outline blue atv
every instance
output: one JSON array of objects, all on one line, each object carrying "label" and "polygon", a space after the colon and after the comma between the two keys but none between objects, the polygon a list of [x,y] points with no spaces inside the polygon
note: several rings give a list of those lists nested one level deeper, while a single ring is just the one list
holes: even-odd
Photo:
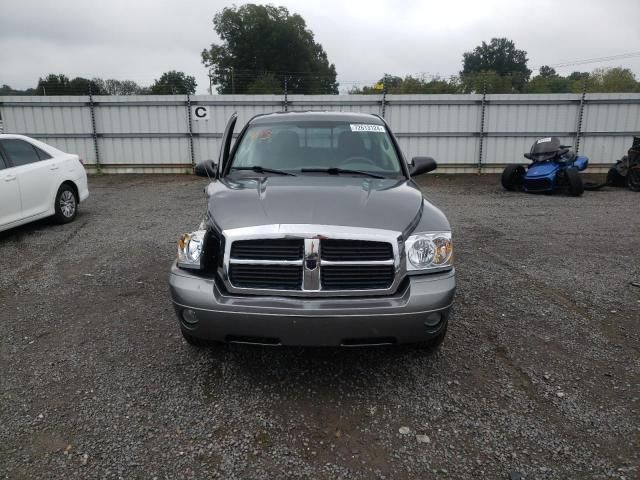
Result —
[{"label": "blue atv", "polygon": [[585,188],[579,172],[585,170],[588,165],[588,158],[576,155],[568,146],[562,145],[557,137],[539,138],[533,145],[529,153],[525,153],[524,157],[533,162],[527,167],[516,164],[507,165],[502,174],[501,181],[504,188],[510,191],[521,190],[532,193],[550,193],[559,190],[566,190],[572,196],[580,196]]}]

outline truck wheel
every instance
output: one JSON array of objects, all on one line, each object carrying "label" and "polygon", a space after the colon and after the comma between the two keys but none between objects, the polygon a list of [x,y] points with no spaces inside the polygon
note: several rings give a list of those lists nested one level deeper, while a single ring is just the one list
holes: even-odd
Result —
[{"label": "truck wheel", "polygon": [[181,327],[181,332],[183,337],[188,344],[193,346],[200,347],[205,347],[209,345],[211,343],[206,340],[196,337],[189,333],[188,331]]},{"label": "truck wheel", "polygon": [[512,164],[506,166],[502,174],[501,181],[502,185],[505,189],[509,191],[520,190],[522,186],[522,182],[525,171],[524,167],[520,165]]},{"label": "truck wheel", "polygon": [[60,186],[55,198],[55,219],[58,223],[63,224],[70,222],[76,218],[78,207],[78,199],[74,188],[69,183],[65,183]]},{"label": "truck wheel", "polygon": [[625,178],[620,174],[615,166],[609,169],[607,175],[607,185],[617,187],[624,186],[625,182]]},{"label": "truck wheel", "polygon": [[566,168],[565,173],[568,185],[569,193],[572,196],[579,196],[583,193],[584,189],[583,183],[579,173],[577,169],[572,167],[570,168]]},{"label": "truck wheel", "polygon": [[636,192],[640,192],[640,168],[633,168],[628,171],[626,178],[627,187],[631,190]]}]

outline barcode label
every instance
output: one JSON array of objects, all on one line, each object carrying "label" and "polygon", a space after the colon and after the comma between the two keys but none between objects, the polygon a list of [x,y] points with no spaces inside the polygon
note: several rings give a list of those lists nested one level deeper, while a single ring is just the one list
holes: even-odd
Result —
[{"label": "barcode label", "polygon": [[379,132],[384,133],[385,129],[383,125],[367,124],[350,124],[351,131],[356,132]]}]

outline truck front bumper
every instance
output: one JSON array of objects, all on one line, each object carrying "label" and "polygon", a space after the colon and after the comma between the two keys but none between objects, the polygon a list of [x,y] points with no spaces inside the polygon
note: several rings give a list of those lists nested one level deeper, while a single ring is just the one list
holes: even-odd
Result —
[{"label": "truck front bumper", "polygon": [[409,343],[427,341],[440,333],[446,326],[455,290],[455,270],[427,275],[410,276],[395,295],[380,297],[324,297],[318,298],[235,295],[222,291],[213,279],[202,277],[179,268],[173,264],[169,281],[172,299],[181,327],[194,337],[216,341],[278,345],[317,346],[347,346],[379,344]]}]

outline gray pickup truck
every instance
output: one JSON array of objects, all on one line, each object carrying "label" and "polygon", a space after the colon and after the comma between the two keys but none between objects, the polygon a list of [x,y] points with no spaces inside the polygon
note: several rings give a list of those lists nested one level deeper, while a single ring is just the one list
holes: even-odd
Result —
[{"label": "gray pickup truck", "polygon": [[450,224],[444,214],[425,198],[411,177],[437,168],[431,157],[416,157],[408,164],[387,124],[379,115],[336,112],[287,112],[259,115],[248,122],[230,148],[237,117],[234,113],[225,131],[218,161],[205,161],[195,166],[195,173],[209,178],[207,214],[198,230],[181,235],[178,244],[178,256],[170,271],[170,291],[182,334],[188,343],[201,346],[216,341],[267,345],[348,346],[418,343],[434,348],[444,340],[455,290],[455,275]]}]

